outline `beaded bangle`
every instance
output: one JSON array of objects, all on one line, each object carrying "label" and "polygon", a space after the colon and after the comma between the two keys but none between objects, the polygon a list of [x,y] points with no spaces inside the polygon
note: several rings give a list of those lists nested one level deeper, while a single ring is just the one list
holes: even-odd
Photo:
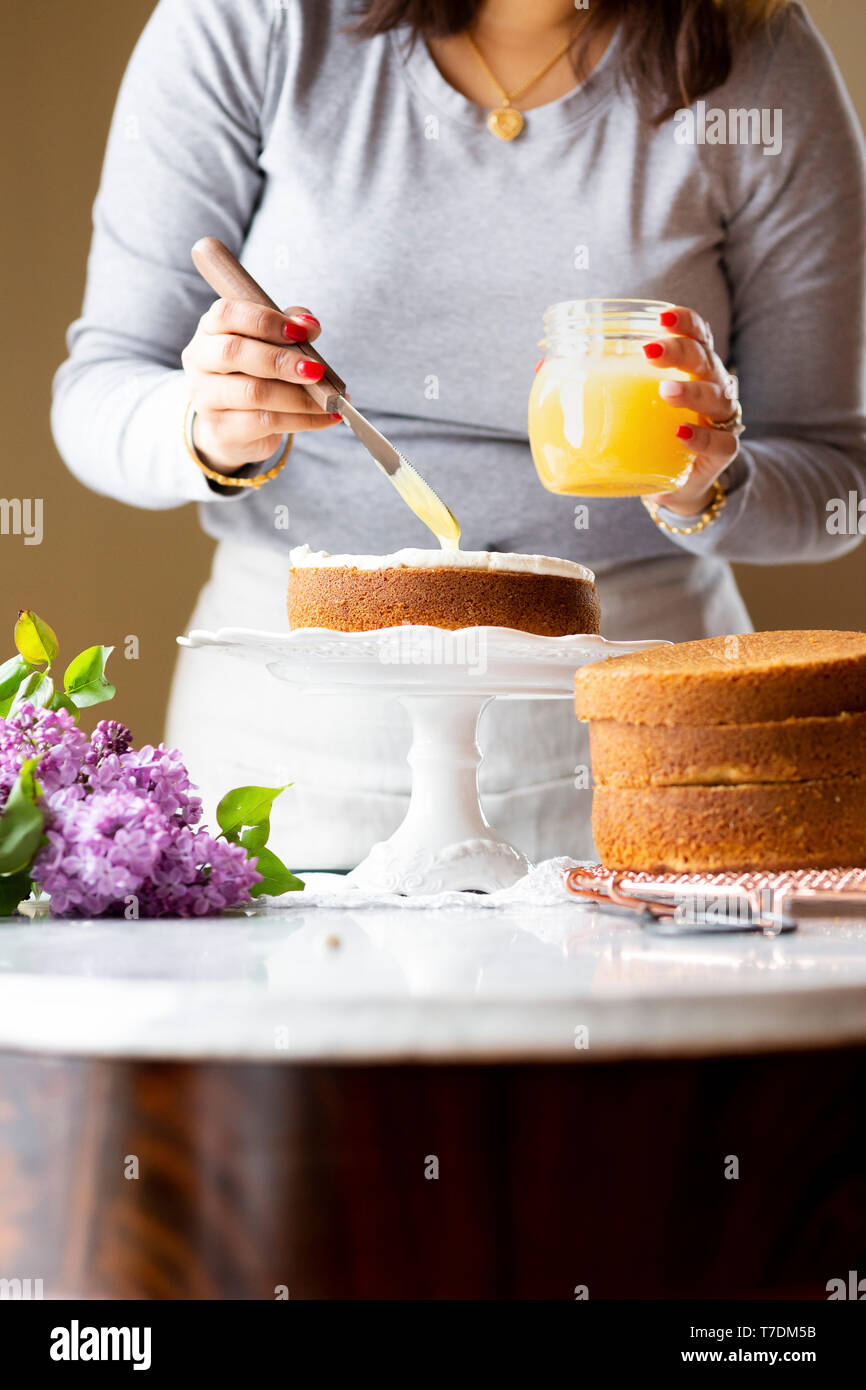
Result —
[{"label": "beaded bangle", "polygon": [[643,504],[655,523],[666,532],[676,535],[691,535],[701,532],[716,519],[726,504],[727,498],[725,489],[717,479],[713,484],[714,496],[708,508],[704,511],[696,524],[688,527],[679,527],[669,524],[660,517],[658,504],[647,497],[642,497]]},{"label": "beaded bangle", "polygon": [[251,477],[241,477],[229,474],[224,474],[207,466],[198,455],[193,442],[193,429],[196,413],[190,402],[186,409],[184,420],[184,440],[187,451],[197,466],[207,478],[223,486],[258,489],[278,474],[285,464],[293,443],[293,435],[289,435],[285,449],[277,463],[265,472]]}]

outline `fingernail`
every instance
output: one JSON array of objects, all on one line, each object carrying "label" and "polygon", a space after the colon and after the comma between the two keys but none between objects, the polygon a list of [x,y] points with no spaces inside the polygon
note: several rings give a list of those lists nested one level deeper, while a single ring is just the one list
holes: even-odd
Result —
[{"label": "fingernail", "polygon": [[303,378],[313,381],[317,381],[321,379],[324,374],[324,368],[321,363],[313,360],[303,359],[297,363],[296,369],[297,374]]},{"label": "fingernail", "polygon": [[543,357],[537,361],[534,368],[534,372],[537,373],[544,364],[545,358]]},{"label": "fingernail", "polygon": [[685,389],[685,384],[677,380],[665,380],[660,383],[659,388],[660,395],[665,399],[681,397],[684,393]]},{"label": "fingernail", "polygon": [[303,313],[296,316],[301,321],[310,323],[317,327],[321,327],[319,320],[311,314]]},{"label": "fingernail", "polygon": [[332,413],[332,419],[338,422],[342,420],[342,415],[338,412],[334,412],[336,413]]},{"label": "fingernail", "polygon": [[693,439],[694,431],[692,427],[686,424],[682,424],[677,427],[676,434],[677,437],[682,440],[687,441]]},{"label": "fingernail", "polygon": [[664,351],[664,347],[661,343],[652,342],[643,345],[643,351],[646,357],[650,359],[656,359],[662,355]]},{"label": "fingernail", "polygon": [[678,321],[678,315],[673,311],[662,311],[659,316],[661,325],[667,327],[671,328],[676,326]]},{"label": "fingernail", "polygon": [[306,340],[307,336],[307,330],[299,325],[287,321],[283,326],[282,331],[285,338],[293,342],[298,342]]}]

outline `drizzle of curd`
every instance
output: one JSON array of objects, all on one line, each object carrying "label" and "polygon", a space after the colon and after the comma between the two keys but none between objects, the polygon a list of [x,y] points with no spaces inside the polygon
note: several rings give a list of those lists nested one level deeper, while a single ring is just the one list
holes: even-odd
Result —
[{"label": "drizzle of curd", "polygon": [[442,549],[458,549],[461,531],[458,521],[450,510],[422,478],[410,467],[403,466],[393,479],[405,503],[436,537]]},{"label": "drizzle of curd", "polygon": [[687,481],[696,454],[675,436],[679,424],[701,425],[701,417],[693,411],[673,406],[659,396],[659,383],[665,379],[690,380],[688,373],[658,367],[639,350],[623,353],[606,343],[601,352],[587,359],[571,356],[548,358],[538,370],[530,395],[528,429],[533,459],[543,487],[558,494],[606,497],[620,497],[673,491]]}]

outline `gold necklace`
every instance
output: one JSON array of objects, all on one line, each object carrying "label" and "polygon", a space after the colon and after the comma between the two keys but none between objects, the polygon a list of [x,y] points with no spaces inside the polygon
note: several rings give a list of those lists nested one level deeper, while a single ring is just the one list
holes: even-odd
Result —
[{"label": "gold necklace", "polygon": [[511,141],[523,130],[525,121],[521,112],[513,106],[513,100],[521,96],[553,68],[571,47],[573,39],[569,39],[555,55],[525,83],[510,93],[505,90],[490,68],[473,37],[467,29],[465,35],[478,59],[493,83],[499,91],[502,99],[500,105],[490,110],[487,116],[486,124],[491,133],[500,140]]}]

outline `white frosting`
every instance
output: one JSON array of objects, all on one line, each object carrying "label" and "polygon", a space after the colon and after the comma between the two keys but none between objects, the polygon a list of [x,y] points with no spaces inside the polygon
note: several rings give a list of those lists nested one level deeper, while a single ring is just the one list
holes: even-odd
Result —
[{"label": "white frosting", "polygon": [[308,544],[291,549],[290,561],[293,568],[327,568],[336,567],[369,570],[404,568],[436,569],[440,568],[469,569],[508,572],[521,572],[577,578],[594,583],[594,573],[583,565],[562,559],[544,556],[494,552],[477,552],[435,549],[404,549],[387,556],[353,555],[333,555],[323,551],[312,551]]}]

